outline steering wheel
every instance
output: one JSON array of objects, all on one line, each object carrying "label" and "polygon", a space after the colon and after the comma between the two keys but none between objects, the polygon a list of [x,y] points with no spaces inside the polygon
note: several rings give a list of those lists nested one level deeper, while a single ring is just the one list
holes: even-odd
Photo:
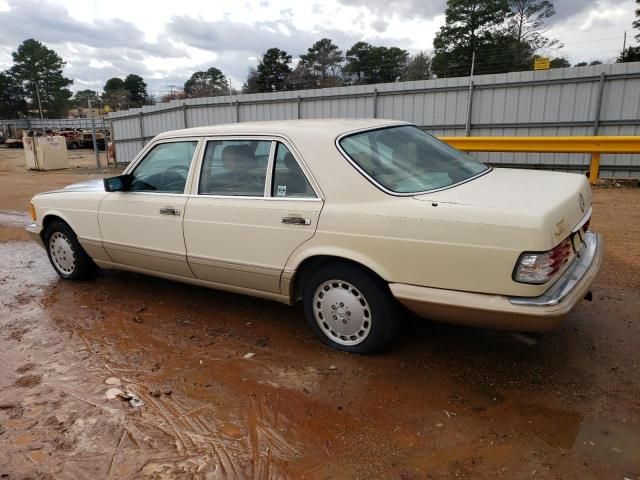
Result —
[{"label": "steering wheel", "polygon": [[[160,183],[165,187],[168,187],[185,182],[189,171],[189,167],[182,165],[175,165],[168,168],[161,173]],[[169,172],[173,172],[175,174],[173,176],[169,176],[168,180],[170,180],[167,184],[166,180],[167,180],[166,176]],[[180,171],[184,171],[184,176],[181,175]],[[179,176],[180,178],[176,180],[176,176]]]}]

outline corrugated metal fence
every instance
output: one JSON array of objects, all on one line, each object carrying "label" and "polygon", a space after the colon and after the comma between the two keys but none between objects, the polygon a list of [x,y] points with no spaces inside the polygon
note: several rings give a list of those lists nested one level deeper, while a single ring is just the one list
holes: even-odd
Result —
[{"label": "corrugated metal fence", "polygon": [[[110,114],[108,118],[116,144],[118,161],[130,161],[147,141],[159,133],[170,130],[216,124],[249,121],[315,118],[373,117],[406,120],[435,135],[523,136],[596,135],[640,135],[640,62],[631,63],[479,76],[442,79],[297,91],[179,100]],[[581,154],[547,154],[477,153],[476,157],[491,164],[572,171],[587,171],[589,156]],[[640,155],[603,155],[601,175],[605,177],[640,178]]]}]

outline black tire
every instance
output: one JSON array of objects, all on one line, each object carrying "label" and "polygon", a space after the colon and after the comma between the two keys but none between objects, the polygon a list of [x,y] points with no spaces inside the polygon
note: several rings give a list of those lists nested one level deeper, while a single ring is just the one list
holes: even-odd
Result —
[{"label": "black tire", "polygon": [[[332,262],[321,265],[306,278],[303,285],[303,304],[307,321],[314,332],[324,343],[336,349],[352,353],[367,354],[377,353],[388,347],[392,341],[396,332],[398,308],[386,284],[378,278],[363,269],[347,263]],[[339,302],[342,297],[344,302]]]},{"label": "black tire", "polygon": [[72,143],[69,145],[69,149],[74,150],[78,149],[78,145],[76,143]]},{"label": "black tire", "polygon": [[67,280],[81,280],[89,278],[95,273],[97,267],[78,242],[77,237],[71,228],[63,222],[55,220],[47,226],[43,236],[46,251],[53,268],[60,277]]}]

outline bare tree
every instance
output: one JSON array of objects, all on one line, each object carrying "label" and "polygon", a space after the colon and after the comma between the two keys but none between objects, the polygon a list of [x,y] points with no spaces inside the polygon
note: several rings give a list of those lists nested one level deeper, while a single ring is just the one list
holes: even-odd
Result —
[{"label": "bare tree", "polygon": [[547,20],[556,13],[555,7],[551,1],[547,0],[510,0],[509,4],[512,14],[509,19],[508,24],[508,29],[511,36],[516,40],[518,44],[527,44],[534,50],[545,47],[555,46],[559,46],[558,40],[550,39],[544,35],[548,31],[549,27]]}]

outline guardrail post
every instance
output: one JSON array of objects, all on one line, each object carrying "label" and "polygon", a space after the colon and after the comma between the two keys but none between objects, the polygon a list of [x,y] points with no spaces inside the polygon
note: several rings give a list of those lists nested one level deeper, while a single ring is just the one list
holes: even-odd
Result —
[{"label": "guardrail post", "polygon": [[378,90],[374,88],[373,93],[373,118],[377,118],[377,104]]},{"label": "guardrail post", "polygon": [[185,129],[188,128],[187,106],[186,102],[185,101],[182,106],[183,114],[183,125]]},{"label": "guardrail post", "polygon": [[600,161],[601,153],[593,153],[591,156],[590,170],[589,177],[590,184],[595,185],[599,179]]}]

